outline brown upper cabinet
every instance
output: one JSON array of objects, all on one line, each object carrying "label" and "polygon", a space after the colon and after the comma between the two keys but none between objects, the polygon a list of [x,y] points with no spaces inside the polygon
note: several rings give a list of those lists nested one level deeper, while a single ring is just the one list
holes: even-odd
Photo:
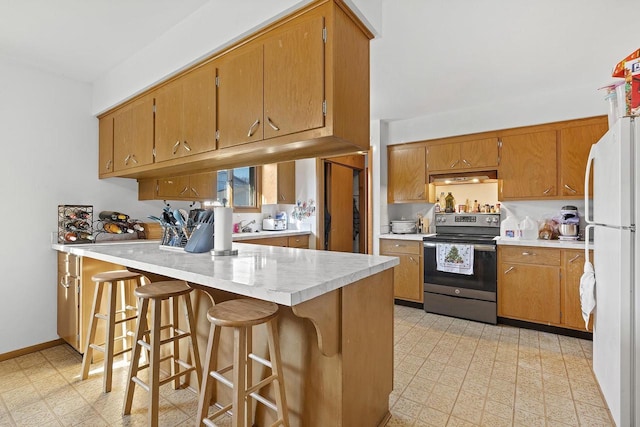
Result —
[{"label": "brown upper cabinet", "polygon": [[217,193],[217,171],[188,175],[157,179],[149,179],[139,180],[139,200],[190,200],[194,201],[215,200]]},{"label": "brown upper cabinet", "polygon": [[149,94],[128,105],[113,116],[113,141],[114,171],[116,172],[153,164],[154,124],[154,115],[153,111],[154,105],[153,95]]},{"label": "brown upper cabinet", "polygon": [[[559,188],[561,196],[584,196],[584,184],[586,164],[588,156],[591,146],[599,140],[608,130],[608,122],[601,119],[599,123],[589,124],[571,127],[560,130],[560,136],[559,159],[560,163],[559,174]],[[592,189],[593,185],[588,186]],[[592,176],[590,180],[592,183]]]},{"label": "brown upper cabinet", "polygon": [[155,142],[156,162],[164,161],[205,152],[215,149],[215,68],[214,63],[208,63],[189,72],[159,89],[156,93],[155,100]]},{"label": "brown upper cabinet", "polygon": [[417,144],[395,145],[388,147],[388,203],[405,203],[428,202],[428,194],[426,182],[427,174],[426,146]]},{"label": "brown upper cabinet", "polygon": [[428,170],[432,173],[455,171],[468,169],[497,168],[499,160],[498,137],[443,144],[437,144],[429,145],[427,157],[428,161]]},{"label": "brown upper cabinet", "polygon": [[296,204],[295,175],[295,161],[285,162],[275,164],[262,165],[262,178],[261,182],[262,196],[262,204]]},{"label": "brown upper cabinet", "polygon": [[293,25],[278,28],[261,43],[253,44],[229,53],[222,58],[218,67],[217,88],[219,103],[219,116],[218,139],[219,148],[223,148],[304,131],[324,126],[323,106],[325,101],[324,90],[324,16],[312,15]]},{"label": "brown upper cabinet", "polygon": [[[135,102],[152,94],[156,96],[155,137],[155,159],[141,166],[142,162],[102,173],[101,178],[116,176],[143,179],[185,175],[197,171],[220,170],[251,165],[261,165],[298,159],[341,155],[369,149],[369,40],[374,36],[342,0],[320,0],[310,3],[218,52],[181,74],[159,84],[145,93],[99,117],[103,118],[126,109]],[[211,144],[212,128],[217,142],[215,148]],[[210,85],[212,71],[215,75],[213,90]],[[114,164],[118,163],[116,148],[114,144]],[[109,138],[105,129],[103,138]],[[118,128],[114,122],[114,134]]]},{"label": "brown upper cabinet", "polygon": [[501,158],[499,177],[502,181],[499,191],[499,200],[529,198],[540,199],[557,195],[556,137],[556,130],[537,132],[502,137]]},{"label": "brown upper cabinet", "polygon": [[114,121],[114,115],[113,114],[102,117],[99,121],[99,176],[101,177],[106,174],[113,172],[113,143]]}]

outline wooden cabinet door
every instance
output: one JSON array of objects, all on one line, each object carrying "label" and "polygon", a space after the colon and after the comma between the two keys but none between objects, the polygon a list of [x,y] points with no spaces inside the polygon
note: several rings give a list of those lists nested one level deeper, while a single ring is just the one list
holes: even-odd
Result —
[{"label": "wooden cabinet door", "polygon": [[171,83],[158,90],[156,96],[155,129],[155,139],[156,161],[159,162],[176,158],[181,156],[185,149],[182,145],[183,138],[182,134],[183,124],[183,93],[182,86],[179,80]]},{"label": "wooden cabinet door", "polygon": [[220,149],[263,139],[263,45],[251,45],[250,47],[229,53],[220,63],[217,70],[218,76],[217,94],[218,106],[218,145]]},{"label": "wooden cabinet door", "polygon": [[324,93],[324,44],[323,37],[324,17],[316,16],[311,19],[303,20],[294,26],[288,25],[278,30],[264,42],[264,139],[290,134],[324,126],[323,102],[325,98]]},{"label": "wooden cabinet door", "polygon": [[183,141],[185,150],[182,155],[191,155],[210,151],[216,148],[215,134],[216,128],[215,118],[216,114],[215,105],[215,63],[209,63],[189,73],[182,78],[183,96]]},{"label": "wooden cabinet door", "polygon": [[113,124],[114,126],[113,115],[103,117],[99,121],[99,176],[113,172],[113,163],[114,133]]},{"label": "wooden cabinet door", "polygon": [[181,198],[189,196],[189,176],[179,176],[177,177],[173,177],[158,179],[157,196],[160,198]]},{"label": "wooden cabinet door", "polygon": [[[560,130],[560,160],[559,179],[560,192],[562,196],[584,196],[584,178],[587,159],[591,146],[595,143],[605,134],[608,129],[608,125],[605,119],[599,124],[595,124],[568,128]],[[589,188],[593,188],[592,184]],[[590,179],[592,183],[592,176]]]},{"label": "wooden cabinet door", "polygon": [[442,144],[429,146],[427,155],[428,167],[431,172],[436,171],[440,171],[456,169],[462,167],[460,160],[460,143],[451,143],[449,144]]},{"label": "wooden cabinet door", "polygon": [[262,204],[296,204],[295,185],[295,161],[285,162],[275,164],[262,165]]},{"label": "wooden cabinet door", "polygon": [[[580,297],[580,279],[584,270],[584,251],[580,250],[562,250],[562,264],[563,268],[562,283],[562,325],[579,330],[585,330],[585,325],[582,316]],[[592,332],[593,317],[591,317],[588,330]],[[593,260],[593,255],[590,250],[590,256],[592,262]]]},{"label": "wooden cabinet door", "polygon": [[408,202],[427,201],[428,197],[426,178],[427,174],[426,159],[426,147],[422,146],[415,147],[405,147],[399,148],[393,147],[389,147],[388,154],[388,203]]},{"label": "wooden cabinet door", "polygon": [[327,192],[327,207],[331,219],[327,250],[347,252],[353,252],[353,173],[353,169],[336,163],[326,163],[325,182],[325,188]]},{"label": "wooden cabinet door", "polygon": [[305,248],[305,249],[309,248],[309,235],[301,235],[299,236],[289,236],[288,239],[288,246],[294,248]]},{"label": "wooden cabinet door", "polygon": [[499,154],[498,147],[498,138],[490,138],[486,139],[460,142],[460,161],[463,168],[473,168],[496,167],[498,166],[498,158]]},{"label": "wooden cabinet door", "polygon": [[114,116],[114,125],[113,129],[114,135],[114,171],[118,171],[137,167],[153,163],[154,127],[153,96],[149,95],[124,108]]},{"label": "wooden cabinet door", "polygon": [[400,264],[394,268],[394,297],[399,299],[423,302],[423,293],[420,285],[423,279],[420,273],[420,260],[418,256],[405,254],[396,254],[393,256],[398,256],[400,260]]},{"label": "wooden cabinet door", "polygon": [[560,267],[504,263],[500,263],[498,273],[498,316],[512,318],[528,321],[549,324],[560,324]]},{"label": "wooden cabinet door", "polygon": [[527,134],[502,137],[501,162],[499,172],[499,177],[502,181],[500,196],[501,200],[512,198],[516,199],[523,198],[533,198],[538,199],[557,195],[556,136],[556,131],[544,131]]},{"label": "wooden cabinet door", "polygon": [[196,174],[189,176],[189,197],[196,200],[215,200],[216,194],[217,172],[215,171],[206,173]]}]

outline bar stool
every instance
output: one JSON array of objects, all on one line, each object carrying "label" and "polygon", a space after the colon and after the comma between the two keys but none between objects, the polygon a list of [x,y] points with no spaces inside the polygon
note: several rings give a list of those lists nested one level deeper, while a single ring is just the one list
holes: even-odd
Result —
[{"label": "bar stool", "polygon": [[[139,273],[131,272],[127,270],[116,270],[99,273],[90,278],[96,285],[88,332],[88,336],[83,357],[81,379],[87,379],[94,350],[104,353],[104,365],[103,389],[105,393],[110,392],[112,384],[112,367],[114,357],[131,351],[132,347],[128,342],[131,333],[127,328],[127,323],[137,318],[138,307],[130,304],[126,287],[126,281],[136,281],[136,286],[144,285],[144,276]],[[103,345],[95,344],[98,320],[106,320],[105,333],[105,341]],[[107,301],[106,314],[100,312],[103,292],[105,287],[107,288]],[[116,340],[122,340],[122,349],[114,354],[114,345]],[[115,327],[120,324],[122,328],[122,335],[115,338]],[[119,291],[121,300],[120,309],[117,311],[117,295]],[[121,319],[115,319],[121,315]]]},{"label": "bar stool", "polygon": [[[173,380],[175,389],[180,388],[180,377],[196,371],[198,384],[200,389],[202,373],[195,330],[195,321],[189,293],[193,290],[184,281],[165,281],[152,283],[136,289],[134,293],[141,301],[141,307],[139,311],[132,357],[127,381],[123,411],[124,416],[130,414],[136,384],[149,392],[148,426],[158,426],[159,398],[159,387]],[[182,297],[187,317],[188,331],[180,330],[178,323],[178,297]],[[189,347],[192,364],[179,358],[179,340],[185,338],[189,339]],[[163,300],[169,300],[169,323],[164,325],[161,321]],[[170,372],[168,376],[160,379],[160,362],[170,361]],[[149,351],[148,362],[140,367],[140,357],[141,347]],[[149,368],[148,375],[148,384],[138,377],[138,371]],[[172,344],[170,354],[161,356],[160,351],[163,344]],[[146,320],[150,302],[152,302],[150,327],[148,331]],[[164,338],[160,335],[162,331],[168,331],[168,337]],[[148,335],[148,342],[142,338]]]},{"label": "bar stool", "polygon": [[[277,412],[278,418],[273,425],[289,426],[288,411],[285,394],[277,327],[278,306],[274,303],[251,299],[236,299],[219,303],[208,310],[207,317],[212,324],[209,336],[205,362],[205,369],[199,399],[197,419],[197,425],[215,426],[211,420],[232,409],[232,426],[237,427],[252,427],[252,414],[250,397]],[[232,327],[234,333],[233,364],[217,371],[217,358],[222,327]],[[266,323],[270,362],[252,353],[252,326]],[[231,404],[223,406],[216,401],[215,406],[221,408],[208,417],[209,406],[215,386],[214,379],[233,389]],[[271,369],[271,375],[252,386],[252,368],[253,360]],[[271,382],[275,382],[275,404],[259,394],[260,390]],[[233,369],[232,380],[227,379],[223,374]]]}]

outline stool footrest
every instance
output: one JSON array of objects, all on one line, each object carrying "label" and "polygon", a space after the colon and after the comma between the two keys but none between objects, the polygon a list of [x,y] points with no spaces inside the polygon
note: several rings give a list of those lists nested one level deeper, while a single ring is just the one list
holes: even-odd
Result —
[{"label": "stool footrest", "polygon": [[133,315],[133,316],[126,317],[122,319],[118,320],[115,321],[114,324],[119,324],[134,320],[138,319],[137,318],[137,315]]},{"label": "stool footrest", "polygon": [[272,375],[259,383],[253,386],[247,391],[247,395],[255,399],[271,409],[277,412],[277,406],[271,401],[265,398],[257,392],[266,385],[272,382],[276,377],[276,375]]},{"label": "stool footrest", "polygon": [[158,385],[163,385],[176,379],[191,372],[196,370],[195,366],[190,368],[176,373],[175,374],[160,380]]},{"label": "stool footrest", "polygon": [[90,347],[94,350],[99,351],[103,353],[105,352],[105,350],[103,346],[95,344],[89,344],[89,348]]},{"label": "stool footrest", "polygon": [[232,403],[229,404],[223,407],[222,405],[217,402],[213,404],[220,409],[215,412],[208,417],[206,417],[201,421],[208,426],[210,426],[215,427],[216,425],[211,420],[216,418],[220,416],[225,413],[232,415],[232,413],[230,410],[232,407]]},{"label": "stool footrest", "polygon": [[148,384],[143,381],[137,377],[132,377],[131,380],[132,381],[143,388],[144,389],[148,392],[150,391]]},{"label": "stool footrest", "polygon": [[133,351],[132,350],[132,348],[127,348],[122,350],[118,352],[116,352],[114,353],[114,357],[121,355],[125,353]]},{"label": "stool footrest", "polygon": [[247,356],[251,359],[265,366],[270,367],[268,368],[273,369],[271,362],[271,361],[268,360],[256,355],[252,353],[251,353]]}]

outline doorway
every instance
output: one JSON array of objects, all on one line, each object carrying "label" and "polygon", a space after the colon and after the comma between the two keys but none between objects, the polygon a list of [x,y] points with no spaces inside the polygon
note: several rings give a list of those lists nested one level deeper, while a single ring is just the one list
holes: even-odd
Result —
[{"label": "doorway", "polygon": [[327,250],[360,253],[367,253],[367,225],[368,221],[367,196],[367,175],[366,156],[362,154],[356,154],[318,160],[318,174],[319,191],[318,200],[322,206],[318,206],[318,243],[317,248]]}]

